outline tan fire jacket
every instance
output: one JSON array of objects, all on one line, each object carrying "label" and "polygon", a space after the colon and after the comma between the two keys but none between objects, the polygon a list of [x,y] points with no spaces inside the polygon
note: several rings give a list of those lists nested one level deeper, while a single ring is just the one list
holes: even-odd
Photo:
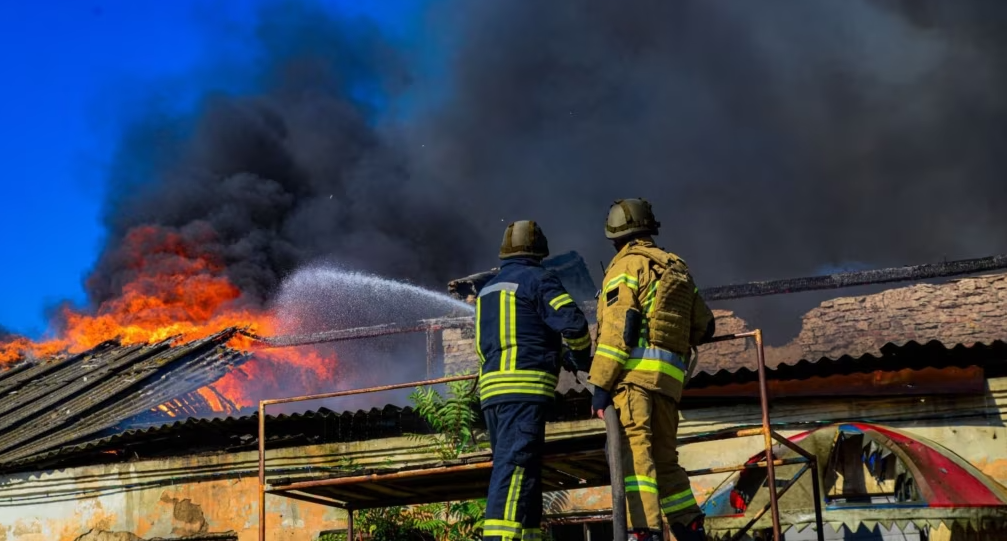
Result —
[{"label": "tan fire jacket", "polygon": [[691,348],[713,333],[713,314],[700,296],[686,265],[679,257],[657,248],[650,240],[636,240],[623,247],[607,268],[602,291],[597,304],[598,337],[590,377],[594,385],[611,391],[620,380],[635,384],[680,401]]}]

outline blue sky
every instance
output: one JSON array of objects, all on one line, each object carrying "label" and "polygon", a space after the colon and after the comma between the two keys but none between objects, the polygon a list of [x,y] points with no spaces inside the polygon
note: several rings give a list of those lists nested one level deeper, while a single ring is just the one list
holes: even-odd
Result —
[{"label": "blue sky", "polygon": [[[63,299],[84,303],[83,280],[98,255],[104,234],[101,218],[105,171],[114,151],[120,128],[141,96],[157,88],[173,88],[171,82],[188,81],[184,88],[199,92],[198,68],[222,53],[208,48],[226,44],[226,36],[212,35],[216,24],[226,23],[240,29],[251,25],[259,1],[189,0],[153,1],[122,0],[83,2],[81,1],[11,2],[0,11],[0,65],[6,70],[0,90],[0,155],[3,159],[3,195],[0,205],[0,226],[4,255],[0,270],[0,326],[37,337],[45,330],[45,309]],[[418,3],[404,0],[347,0],[323,2],[331,9],[374,18],[392,33],[405,33],[418,12]],[[240,59],[245,52],[240,42],[225,52]],[[181,107],[194,96],[179,92],[176,98]]]}]

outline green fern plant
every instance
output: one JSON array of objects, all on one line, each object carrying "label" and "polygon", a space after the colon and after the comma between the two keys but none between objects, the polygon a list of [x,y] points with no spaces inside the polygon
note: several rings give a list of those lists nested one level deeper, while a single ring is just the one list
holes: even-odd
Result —
[{"label": "green fern plant", "polygon": [[366,532],[367,537],[374,541],[423,541],[424,537],[419,533],[415,523],[415,519],[410,515],[408,508],[401,506],[373,509],[355,513],[355,522],[359,532]]},{"label": "green fern plant", "polygon": [[[360,531],[365,532],[372,541],[471,541],[480,539],[485,511],[485,500],[426,504],[409,507],[394,507],[361,511],[355,515]],[[456,459],[463,453],[476,448],[474,426],[478,419],[475,407],[477,400],[473,382],[467,381],[448,382],[446,397],[433,388],[418,388],[408,397],[414,408],[436,434],[418,435],[413,437],[433,446],[439,457],[445,460]]]},{"label": "green fern plant", "polygon": [[439,457],[446,460],[455,459],[463,453],[476,448],[473,427],[477,420],[477,414],[474,407],[477,400],[474,390],[474,384],[466,380],[447,383],[448,391],[446,399],[434,388],[418,388],[408,397],[417,412],[437,434],[420,436],[416,437],[433,445]]},{"label": "green fern plant", "polygon": [[471,541],[480,537],[483,525],[485,510],[485,500],[439,503],[418,506],[410,510],[416,529],[430,536],[436,541]]}]

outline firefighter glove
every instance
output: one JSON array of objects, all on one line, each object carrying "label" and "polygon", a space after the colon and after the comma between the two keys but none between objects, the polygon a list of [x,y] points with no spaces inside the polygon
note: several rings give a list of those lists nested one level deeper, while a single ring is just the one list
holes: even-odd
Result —
[{"label": "firefighter glove", "polygon": [[612,404],[612,397],[610,392],[601,387],[595,386],[592,402],[592,414],[598,416],[599,418],[603,418],[605,409]]},{"label": "firefighter glove", "polygon": [[577,365],[572,354],[572,352],[568,347],[563,347],[560,356],[563,370],[564,369],[575,374],[576,374],[578,370]]}]

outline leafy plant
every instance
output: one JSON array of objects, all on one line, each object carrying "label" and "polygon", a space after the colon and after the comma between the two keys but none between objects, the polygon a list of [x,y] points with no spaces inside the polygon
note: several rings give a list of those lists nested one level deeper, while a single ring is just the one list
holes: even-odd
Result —
[{"label": "leafy plant", "polygon": [[337,469],[339,470],[349,472],[357,470],[360,468],[358,463],[353,457],[347,456],[342,456],[338,458]]},{"label": "leafy plant", "polygon": [[358,531],[365,532],[372,541],[424,541],[428,539],[417,527],[415,518],[407,507],[397,506],[393,507],[373,509],[359,512],[355,515]]},{"label": "leafy plant", "polygon": [[[360,531],[365,533],[374,541],[470,541],[480,538],[485,511],[485,500],[437,503],[406,507],[401,506],[363,511],[355,515]],[[476,448],[473,428],[478,418],[474,407],[477,401],[471,382],[460,381],[447,384],[447,398],[433,388],[418,388],[408,397],[418,414],[424,419],[436,434],[415,436],[433,445],[439,457],[446,460],[458,458],[461,454]]]},{"label": "leafy plant", "polygon": [[417,388],[409,397],[417,412],[437,434],[419,437],[433,444],[439,457],[446,460],[455,459],[463,453],[477,448],[472,429],[477,420],[477,414],[474,407],[477,399],[474,390],[474,384],[467,381],[448,382],[448,397],[444,397],[434,388]]},{"label": "leafy plant", "polygon": [[485,499],[476,501],[437,503],[409,507],[399,506],[358,512],[355,516],[359,531],[365,532],[372,541],[471,541],[480,538],[485,510]]},{"label": "leafy plant", "polygon": [[428,534],[437,541],[469,541],[477,538],[481,535],[485,511],[485,500],[474,500],[476,501],[453,502],[430,504],[416,507],[411,510],[414,514],[416,528],[420,531]]}]

